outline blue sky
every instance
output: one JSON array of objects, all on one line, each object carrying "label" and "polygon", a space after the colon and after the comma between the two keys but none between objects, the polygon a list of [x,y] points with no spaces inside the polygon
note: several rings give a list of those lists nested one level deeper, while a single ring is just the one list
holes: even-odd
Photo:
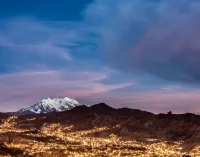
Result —
[{"label": "blue sky", "polygon": [[78,100],[83,103],[92,104],[104,101],[114,107],[125,107],[137,108],[154,112],[165,112],[171,110],[177,113],[188,112],[200,112],[200,108],[198,106],[200,102],[200,92],[199,88],[200,76],[199,64],[200,58],[200,26],[199,18],[200,16],[200,2],[193,0],[182,0],[178,1],[170,0],[86,0],[76,0],[72,1],[68,0],[39,0],[29,1],[21,0],[17,1],[11,0],[1,2],[0,9],[0,111],[15,111],[22,107],[30,106],[38,100],[45,96],[56,97],[63,97],[67,96]]},{"label": "blue sky", "polygon": [[33,0],[28,1],[24,0],[20,0],[16,1],[12,0],[8,0],[6,1],[2,1],[1,4],[0,8],[1,12],[1,18],[3,19],[15,16],[29,16],[37,18],[41,20],[53,20],[57,21],[70,20],[79,20],[83,19],[83,17],[82,13],[86,5],[87,5],[93,1],[91,0],[75,0],[71,1],[67,0],[57,0],[59,1],[51,0]]}]

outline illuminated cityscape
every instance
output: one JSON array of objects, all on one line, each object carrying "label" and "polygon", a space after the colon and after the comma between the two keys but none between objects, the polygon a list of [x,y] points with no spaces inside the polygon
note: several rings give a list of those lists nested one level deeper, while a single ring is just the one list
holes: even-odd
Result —
[{"label": "illuminated cityscape", "polygon": [[[75,157],[79,157],[108,156],[113,157],[120,156],[118,157],[125,156],[129,157],[134,156],[148,157],[155,156],[181,156],[185,155],[196,156],[200,156],[200,147],[198,146],[187,152],[183,150],[181,141],[177,142],[169,142],[151,138],[144,139],[143,142],[139,142],[133,139],[131,140],[126,139],[126,137],[121,137],[117,135],[110,132],[110,130],[121,127],[117,125],[111,128],[105,127],[94,128],[89,130],[84,130],[74,131],[76,130],[73,125],[68,126],[57,123],[53,124],[44,124],[40,130],[36,131],[28,129],[22,129],[18,128],[16,123],[18,118],[16,116],[12,116],[7,119],[1,124],[0,129],[1,141],[4,142],[4,146],[10,149],[18,149],[23,152],[20,156],[36,156],[34,157],[47,156],[52,157],[56,156],[66,157],[64,156]],[[100,132],[103,134],[100,136],[94,135]],[[29,122],[35,119],[27,119]]]}]

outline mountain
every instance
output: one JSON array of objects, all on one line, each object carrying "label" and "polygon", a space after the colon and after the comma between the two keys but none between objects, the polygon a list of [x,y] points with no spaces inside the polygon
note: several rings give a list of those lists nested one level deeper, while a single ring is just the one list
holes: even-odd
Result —
[{"label": "mountain", "polygon": [[[166,114],[155,114],[137,109],[121,108],[113,108],[104,103],[97,104],[90,106],[81,105],[77,102],[79,105],[69,110],[61,112],[52,112],[45,114],[29,114],[17,115],[14,117],[8,114],[0,113],[0,153],[6,153],[12,156],[23,156],[24,152],[36,153],[32,156],[47,156],[51,157],[56,156],[66,157],[66,151],[71,154],[80,153],[80,157],[84,153],[93,153],[112,150],[111,153],[115,151],[130,152],[130,154],[125,154],[121,156],[135,156],[135,153],[140,153],[139,156],[149,153],[151,154],[146,156],[160,156],[160,154],[164,156],[169,156],[169,152],[174,153],[170,156],[181,156],[180,154],[192,154],[192,151],[199,153],[200,139],[200,116],[191,113],[181,114],[173,114],[171,111]],[[31,107],[20,111],[23,113],[40,113],[43,104],[43,108],[49,106],[60,111],[58,103],[58,99],[51,99],[46,97]],[[15,145],[26,144],[26,148],[20,147],[7,147],[7,145],[1,145],[1,140],[3,144],[9,142]],[[60,150],[61,147],[56,148],[53,144],[59,144],[64,150]],[[59,100],[61,100],[68,103],[69,98],[64,98]],[[94,154],[90,156],[106,156],[104,155]],[[117,156],[115,155],[106,155],[109,156]],[[34,111],[36,107],[38,111]],[[197,145],[199,149],[195,149]],[[49,102],[55,102],[52,104]],[[92,141],[87,143],[86,141]],[[90,149],[94,147],[96,149]]]},{"label": "mountain", "polygon": [[49,97],[45,97],[41,100],[40,100],[35,104],[27,108],[23,108],[17,111],[17,113],[24,114],[38,114],[43,113],[56,112],[60,112],[68,110],[70,110],[75,107],[80,106],[81,106],[81,104],[75,100],[67,97],[63,98],[56,98],[52,99]]}]

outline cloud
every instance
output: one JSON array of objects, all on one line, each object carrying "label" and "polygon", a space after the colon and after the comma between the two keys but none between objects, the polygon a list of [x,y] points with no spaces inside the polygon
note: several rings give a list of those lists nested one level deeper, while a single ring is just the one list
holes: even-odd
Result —
[{"label": "cloud", "polygon": [[186,83],[200,83],[200,69],[199,71],[200,63],[200,24],[199,20],[200,12],[200,2],[196,0],[180,0],[176,1],[172,0],[154,0],[150,1],[144,0],[109,0],[111,1],[103,0],[96,0],[88,6],[85,12],[85,17],[87,22],[90,26],[92,31],[99,36],[99,45],[101,52],[103,52],[110,64],[110,65],[123,71],[132,73],[139,72],[150,74],[165,80],[185,82]]},{"label": "cloud", "polygon": [[[167,111],[171,109],[180,112],[185,112],[189,111],[188,106],[192,107],[191,112],[196,110],[199,103],[199,91],[189,83],[199,83],[200,79],[200,53],[200,49],[199,45],[200,39],[200,23],[198,19],[200,14],[200,2],[196,0],[125,0],[95,0],[88,5],[84,13],[85,17],[85,21],[72,22],[64,21],[42,21],[32,18],[18,18],[8,19],[0,22],[0,92],[1,108],[6,111],[7,105],[13,110],[32,104],[37,100],[44,96],[61,97],[68,96],[91,104],[104,101],[116,107],[126,106],[134,108],[139,108],[156,112]],[[181,87],[184,84],[175,82],[176,81],[182,82],[190,84],[191,89]],[[102,54],[107,59],[107,63],[102,60]],[[114,72],[109,70],[113,67],[117,70]],[[105,65],[110,68],[104,69]],[[9,74],[11,68],[13,73]]]},{"label": "cloud", "polygon": [[119,84],[105,85],[101,81],[109,77],[109,73],[105,71],[98,72],[77,70],[77,71],[66,70],[64,71],[47,71],[25,72],[21,72],[12,74],[8,74],[0,75],[0,83],[1,93],[0,91],[1,109],[7,111],[8,111],[7,107],[9,106],[9,110],[16,110],[19,108],[31,105],[31,104],[35,103],[36,100],[40,99],[44,96],[57,97],[63,97],[68,96],[74,98],[79,97],[79,98],[96,95],[127,87],[132,85],[131,83],[127,82]]},{"label": "cloud", "polygon": [[54,26],[50,25],[51,22],[45,22],[47,23],[31,18],[12,18],[14,19],[4,20],[6,21],[1,21],[1,25],[0,29],[1,33],[0,38],[0,46],[5,47],[9,49],[14,52],[23,53],[38,53],[41,55],[52,55],[62,57],[71,60],[70,54],[68,53],[67,49],[62,47],[63,46],[71,45],[68,42],[69,32],[66,30],[62,28],[57,28]]},{"label": "cloud", "polygon": [[[78,42],[80,37],[83,36],[84,32],[83,30],[81,34],[82,26],[81,22],[55,21],[43,21],[39,20],[29,17],[15,17],[4,20],[0,20],[0,72],[5,71],[10,71],[33,70],[38,69],[41,64],[43,68],[51,69],[62,68],[74,61],[75,52],[71,50],[71,47],[80,47],[80,45]],[[80,39],[84,40],[84,37]],[[85,45],[81,45],[83,47]]]}]

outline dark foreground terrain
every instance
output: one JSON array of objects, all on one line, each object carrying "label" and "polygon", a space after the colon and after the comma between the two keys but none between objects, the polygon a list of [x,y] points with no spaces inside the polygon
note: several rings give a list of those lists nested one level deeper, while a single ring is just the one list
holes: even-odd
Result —
[{"label": "dark foreground terrain", "polygon": [[16,115],[0,114],[0,156],[17,156],[21,157],[25,156],[36,157],[61,157],[70,156],[74,157],[85,156],[89,157],[96,156],[104,157],[111,156],[115,157],[120,156],[125,156],[129,157],[136,156],[152,157],[157,156],[181,156],[200,156],[200,116],[192,114],[175,115],[170,112],[167,114],[160,114],[156,115],[148,112],[126,108],[116,109],[110,107],[103,103],[91,107],[81,106],[75,108],[69,111],[35,115]]}]

